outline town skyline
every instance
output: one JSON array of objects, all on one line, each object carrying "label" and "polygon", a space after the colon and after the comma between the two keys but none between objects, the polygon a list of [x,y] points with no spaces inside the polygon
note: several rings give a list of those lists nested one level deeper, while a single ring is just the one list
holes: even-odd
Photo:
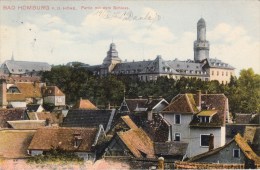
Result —
[{"label": "town skyline", "polygon": [[202,17],[205,19],[207,28],[207,35],[206,39],[210,42],[210,48],[209,57],[219,59],[231,65],[236,68],[236,75],[238,75],[240,70],[252,67],[256,73],[260,73],[260,50],[259,29],[260,23],[259,8],[260,4],[259,1],[240,1],[236,2],[232,1],[216,1],[218,2],[192,1],[166,1],[164,4],[158,1],[151,3],[144,1],[139,2],[129,1],[124,2],[120,1],[79,1],[73,4],[73,1],[67,1],[62,6],[61,1],[52,2],[46,1],[33,2],[21,1],[7,2],[9,1],[1,1],[0,30],[2,34],[0,38],[1,45],[0,52],[0,61],[10,60],[13,54],[14,60],[29,61],[43,61],[54,65],[77,61],[92,65],[100,64],[106,56],[110,43],[113,42],[117,45],[119,56],[123,61],[131,61],[154,60],[157,55],[161,55],[164,60],[184,60],[193,59],[193,43],[196,39],[196,23]]}]

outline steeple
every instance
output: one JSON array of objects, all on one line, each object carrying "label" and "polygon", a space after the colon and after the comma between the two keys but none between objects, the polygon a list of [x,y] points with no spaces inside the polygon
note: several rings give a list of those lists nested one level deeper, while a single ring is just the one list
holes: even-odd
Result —
[{"label": "steeple", "polygon": [[197,40],[195,40],[194,45],[194,58],[195,62],[199,62],[207,58],[209,58],[209,43],[206,39],[206,23],[204,19],[202,18],[198,21],[197,26]]}]

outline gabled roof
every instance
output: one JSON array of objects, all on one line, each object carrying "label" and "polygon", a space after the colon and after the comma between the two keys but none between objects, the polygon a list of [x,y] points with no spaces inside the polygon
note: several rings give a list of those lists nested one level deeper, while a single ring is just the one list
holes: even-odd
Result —
[{"label": "gabled roof", "polygon": [[41,88],[39,84],[38,83],[30,82],[20,82],[13,85],[19,89],[20,93],[7,93],[7,101],[25,101],[27,97],[28,98],[41,98],[42,96],[41,92]]},{"label": "gabled roof", "polygon": [[81,99],[78,101],[77,102],[73,107],[73,109],[82,109],[97,110],[98,109],[95,105],[88,100],[86,99]]},{"label": "gabled roof", "polygon": [[0,128],[7,128],[9,127],[9,123],[8,125],[7,121],[18,120],[26,120],[27,118],[26,114],[24,109],[0,109]]},{"label": "gabled roof", "polygon": [[[49,150],[57,148],[61,149],[65,151],[82,151],[88,152],[93,151],[92,145],[93,146],[94,145],[96,137],[98,133],[98,129],[96,128],[74,128],[48,127],[44,128],[39,128],[33,137],[28,149],[31,150]],[[79,135],[82,139],[81,143],[80,143],[79,147],[74,147],[75,135]]]},{"label": "gabled roof", "polygon": [[140,128],[136,129],[131,129],[127,131],[123,132],[119,132],[117,133],[119,137],[122,141],[135,157],[140,158],[144,158],[142,157],[149,158],[155,158],[155,155],[152,141],[146,133]]},{"label": "gabled roof", "polygon": [[126,102],[130,112],[132,112],[136,110],[136,108],[146,108],[146,104],[148,101],[148,99],[125,99]]},{"label": "gabled roof", "polygon": [[49,86],[45,87],[43,94],[44,97],[49,96],[65,96],[65,94],[56,86]]},{"label": "gabled roof", "polygon": [[35,71],[49,71],[51,70],[51,66],[48,63],[44,62],[38,62],[24,61],[6,60],[3,64],[4,66],[5,64],[9,71],[9,72],[13,74],[22,74]]},{"label": "gabled roof", "polygon": [[115,113],[115,109],[109,110],[92,110],[78,109],[69,110],[69,111],[67,115],[64,119],[62,125],[64,127],[97,127],[101,124],[102,124],[106,132],[110,129],[112,122],[112,121],[114,118]]},{"label": "gabled roof", "polygon": [[171,140],[171,128],[172,128],[169,122],[160,114],[156,113],[157,114],[153,114],[153,120],[148,122],[147,121],[143,121],[143,122],[141,125],[141,126],[144,130],[154,142],[165,142]]},{"label": "gabled roof", "polygon": [[208,111],[213,110],[212,114],[213,113],[216,111],[218,111],[212,117],[211,121],[208,123],[200,122],[198,118],[196,117],[199,115],[194,116],[192,122],[191,120],[190,126],[197,127],[220,127],[225,125],[226,112],[228,112],[228,101],[225,95],[223,94],[201,94],[201,102],[202,100],[201,108],[202,110],[200,111]]},{"label": "gabled roof", "polygon": [[10,124],[12,128],[17,129],[37,129],[45,126],[46,124],[45,120],[16,120],[14,121],[7,121],[9,125]]},{"label": "gabled roof", "polygon": [[7,129],[9,130],[0,130],[0,155],[5,158],[24,158],[30,156],[27,154],[27,150],[30,143],[34,134],[35,134],[36,130],[13,130]]},{"label": "gabled roof", "polygon": [[137,129],[138,127],[136,125],[129,116],[121,116],[121,119],[128,125],[130,129]]},{"label": "gabled roof", "polygon": [[170,141],[172,142],[156,142],[154,143],[155,153],[156,155],[167,156],[184,156],[186,152],[188,145],[188,143],[182,142]]},{"label": "gabled roof", "polygon": [[[225,123],[225,119],[226,113],[228,110],[228,101],[225,95],[223,94],[201,94],[201,109],[200,114],[198,108],[197,109],[198,102],[198,100],[196,104],[195,98],[196,100],[198,94],[194,94],[186,93],[184,94],[179,94],[173,98],[171,102],[162,112],[162,113],[167,114],[175,113],[182,114],[190,114],[194,115],[193,118],[194,119],[190,122],[190,126],[198,126],[196,127],[204,126],[219,127],[224,125]],[[211,115],[212,117],[211,121],[206,123],[207,122],[200,122],[199,118],[197,117],[201,115]]]},{"label": "gabled roof", "polygon": [[189,159],[188,162],[193,162],[203,158],[205,158],[212,155],[216,154],[220,151],[228,146],[233,142],[237,142],[236,143],[240,149],[248,159],[253,160],[254,160],[256,164],[257,162],[259,165],[260,161],[260,157],[255,154],[255,153],[248,144],[242,136],[239,133],[234,137],[235,138],[223,146],[212,150],[195,156]]},{"label": "gabled roof", "polygon": [[197,110],[195,101],[192,94],[180,94],[176,96],[175,96],[171,102],[163,111],[163,113],[167,114],[167,112],[174,113],[192,114],[196,113],[199,110]]},{"label": "gabled roof", "polygon": [[255,154],[255,153],[248,144],[246,140],[239,134],[237,134],[234,139],[236,143],[237,143],[239,147],[248,159],[256,161],[255,162],[255,163],[260,164],[260,157]]}]

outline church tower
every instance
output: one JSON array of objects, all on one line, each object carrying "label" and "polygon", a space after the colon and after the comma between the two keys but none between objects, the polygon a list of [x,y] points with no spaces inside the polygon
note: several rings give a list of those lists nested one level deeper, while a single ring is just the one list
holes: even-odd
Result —
[{"label": "church tower", "polygon": [[195,62],[199,62],[207,58],[209,58],[209,43],[206,39],[206,24],[204,19],[202,18],[198,21],[197,26],[197,40],[195,40],[194,45],[194,60]]}]

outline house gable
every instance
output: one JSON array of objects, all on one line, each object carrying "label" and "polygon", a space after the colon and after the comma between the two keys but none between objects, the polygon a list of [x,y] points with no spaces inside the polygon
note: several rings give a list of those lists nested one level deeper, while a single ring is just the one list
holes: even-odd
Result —
[{"label": "house gable", "polygon": [[[253,160],[256,162],[254,163],[260,163],[260,157],[256,155],[247,143],[241,136],[242,135],[238,134],[234,137],[235,138],[223,146],[204,153],[195,156],[189,159],[188,162],[201,162],[220,163],[245,163],[246,159]],[[238,157],[237,158],[234,154],[235,150],[237,150],[239,154],[238,153]]]},{"label": "house gable", "polygon": [[164,114],[171,113],[177,113],[190,114],[194,114],[195,110],[194,106],[194,102],[190,100],[191,98],[191,96],[187,94],[180,94],[174,98],[171,102],[163,111]]}]

